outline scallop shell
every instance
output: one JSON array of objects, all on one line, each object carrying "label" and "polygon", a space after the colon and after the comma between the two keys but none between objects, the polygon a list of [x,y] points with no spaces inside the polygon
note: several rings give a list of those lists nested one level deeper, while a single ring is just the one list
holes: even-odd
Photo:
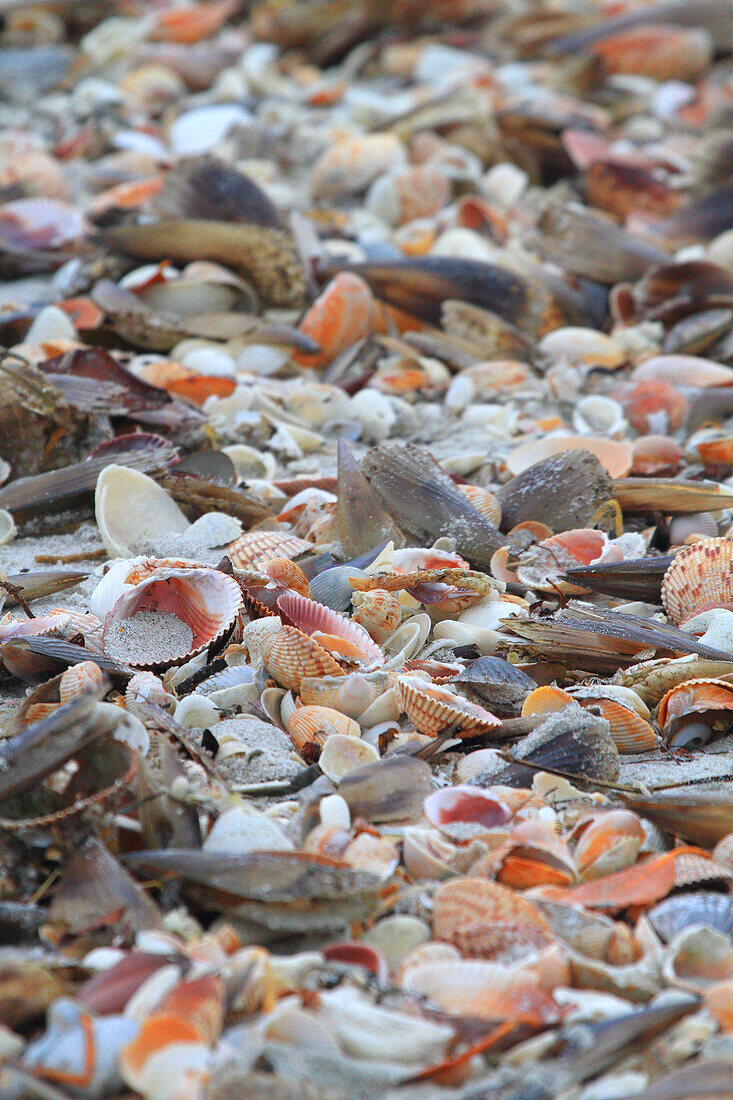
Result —
[{"label": "scallop shell", "polygon": [[440,886],[435,894],[433,908],[433,933],[435,938],[455,945],[464,954],[487,958],[499,952],[510,950],[535,950],[549,945],[554,939],[549,925],[544,917],[526,900],[510,889],[487,879],[467,877],[454,879]]},{"label": "scallop shell", "polygon": [[138,700],[146,701],[164,707],[171,701],[160,678],[151,672],[137,672],[129,681],[125,693],[125,705],[128,710]]},{"label": "scallop shell", "polygon": [[168,493],[151,478],[132,468],[111,464],[102,470],[97,480],[95,495],[95,518],[106,550],[110,557],[129,557],[159,537],[184,533],[190,526],[184,514]]},{"label": "scallop shell", "polygon": [[352,735],[337,732],[331,735],[327,740],[318,759],[318,763],[321,770],[328,778],[337,783],[348,774],[365,765],[377,763],[379,759],[379,753],[373,745]]},{"label": "scallop shell", "polygon": [[491,491],[485,488],[469,484],[459,484],[458,488],[478,512],[486,518],[494,526],[498,527],[501,521],[501,507],[497,498]]},{"label": "scallop shell", "polygon": [[344,612],[348,610],[352,601],[353,590],[348,579],[356,575],[361,577],[365,575],[362,571],[351,566],[346,565],[333,567],[323,571],[311,580],[311,597],[335,612]]},{"label": "scallop shell", "polygon": [[160,639],[156,639],[148,652],[134,653],[128,656],[127,663],[139,668],[163,668],[183,663],[222,637],[233,624],[241,608],[241,592],[236,581],[218,570],[210,569],[171,569],[160,571],[122,595],[105,618],[102,636],[103,651],[109,656],[113,634],[120,631],[123,623],[142,611],[171,613],[192,630],[192,640],[184,652],[173,650],[168,653],[162,649]]},{"label": "scallop shell", "polygon": [[253,531],[245,534],[231,544],[226,551],[236,569],[260,568],[274,558],[292,558],[313,549],[312,544],[289,533],[273,531]]},{"label": "scallop shell", "polygon": [[262,645],[262,655],[265,666],[278,683],[292,691],[300,691],[301,683],[305,677],[336,676],[345,674],[336,661],[319,643],[297,628],[288,626],[284,626],[265,639]]},{"label": "scallop shell", "polygon": [[585,882],[623,869],[634,864],[645,839],[645,834],[638,816],[629,810],[613,810],[600,815],[586,828],[576,846],[574,855],[579,874]]},{"label": "scallop shell", "polygon": [[59,698],[62,705],[68,703],[74,698],[90,690],[100,688],[104,685],[105,677],[99,666],[94,661],[84,661],[66,669],[62,674],[59,685]]},{"label": "scallop shell", "polygon": [[263,566],[263,572],[278,585],[310,599],[311,594],[308,580],[300,566],[287,558],[273,558]]},{"label": "scallop shell", "polygon": [[350,620],[364,628],[371,638],[378,644],[384,643],[399,625],[402,614],[402,606],[398,597],[392,593],[381,589],[374,589],[367,592],[353,592],[352,603],[355,609]]},{"label": "scallop shell", "polygon": [[373,665],[384,664],[384,656],[381,649],[358,623],[354,623],[315,601],[288,591],[278,599],[278,609],[299,629],[316,640],[335,657],[351,663],[367,663]]},{"label": "scallop shell", "polygon": [[662,584],[662,600],[669,617],[676,626],[706,609],[720,607],[733,610],[733,539],[721,537],[702,540],[681,550],[676,556],[665,573]]},{"label": "scallop shell", "polygon": [[725,681],[708,678],[694,678],[686,681],[670,689],[663,697],[659,705],[657,720],[663,729],[675,719],[693,713],[719,710],[724,711],[733,710],[733,685]]},{"label": "scallop shell", "polygon": [[[574,697],[583,707],[595,706],[609,723],[611,735],[619,752],[629,754],[649,751],[657,746],[658,738],[650,724],[629,706],[604,694],[604,685],[584,687],[573,694],[553,686],[544,686],[536,689],[526,697],[522,710],[523,717],[554,713],[573,702]],[[611,686],[609,693],[614,692]]]},{"label": "scallop shell", "polygon": [[469,736],[487,731],[500,725],[500,720],[483,708],[450,691],[447,687],[434,684],[416,675],[402,675],[397,678],[396,687],[398,703],[419,731],[428,735],[435,736],[446,727],[457,726],[461,736]]},{"label": "scallop shell", "polygon": [[684,929],[692,925],[703,925],[728,935],[733,932],[733,900],[730,896],[709,892],[697,892],[674,895],[669,897],[647,912],[646,917],[663,942],[669,942]]},{"label": "scallop shell", "polygon": [[316,342],[322,350],[316,355],[295,357],[303,364],[318,368],[326,366],[343,351],[369,334],[372,328],[375,306],[375,299],[369,286],[360,276],[342,271],[330,282],[305,315],[300,327],[302,332]]},{"label": "scallop shell", "polygon": [[361,736],[361,730],[357,722],[335,710],[321,706],[304,706],[295,709],[288,719],[287,728],[296,748],[300,753],[308,743],[323,746],[330,737],[336,734],[357,738]]}]

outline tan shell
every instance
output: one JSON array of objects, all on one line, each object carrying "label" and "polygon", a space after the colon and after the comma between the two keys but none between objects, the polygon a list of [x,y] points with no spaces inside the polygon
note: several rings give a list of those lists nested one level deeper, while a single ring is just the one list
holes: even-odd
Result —
[{"label": "tan shell", "polygon": [[402,606],[397,595],[382,589],[374,589],[367,592],[354,592],[352,603],[355,609],[350,620],[362,626],[377,644],[385,642],[399,625],[402,614]]},{"label": "tan shell", "polygon": [[262,645],[262,655],[265,666],[277,682],[288,689],[299,692],[302,680],[306,677],[343,676],[344,672],[331,655],[317,642],[295,627],[284,626],[267,638]]},{"label": "tan shell", "polygon": [[733,538],[717,537],[702,540],[682,549],[674,559],[665,573],[662,584],[662,599],[669,618],[677,625],[706,609],[721,607],[733,610]]},{"label": "tan shell", "polygon": [[386,677],[384,673],[368,674],[356,672],[333,679],[329,677],[304,677],[301,683],[300,698],[303,705],[315,705],[333,708],[353,719],[358,719],[362,714],[386,689]]},{"label": "tan shell", "polygon": [[300,752],[308,744],[324,745],[330,736],[338,734],[359,738],[362,733],[358,723],[337,711],[324,706],[304,706],[294,710],[287,722],[288,731],[296,748]]},{"label": "tan shell", "polygon": [[312,549],[312,545],[304,540],[285,532],[271,531],[252,531],[243,535],[228,546],[227,553],[235,568],[242,569],[260,568],[275,558],[292,558]]},{"label": "tan shell", "polygon": [[459,484],[458,488],[480,514],[486,517],[494,526],[498,527],[501,521],[501,506],[496,496],[486,488],[469,484]]},{"label": "tan shell", "polygon": [[296,563],[285,557],[274,557],[263,566],[263,572],[273,581],[284,588],[294,591],[302,596],[310,598],[311,594],[309,582],[302,569]]},{"label": "tan shell", "polygon": [[509,949],[536,949],[549,945],[554,939],[549,925],[545,919],[532,905],[513,890],[482,878],[465,877],[453,879],[440,886],[435,894],[433,912],[433,931],[436,939],[447,941],[460,949],[463,954],[488,958],[497,953]]},{"label": "tan shell", "polygon": [[92,689],[101,687],[105,681],[104,673],[94,661],[84,661],[67,669],[63,672],[59,685],[59,698],[62,705],[69,702],[74,698]]},{"label": "tan shell", "polygon": [[397,676],[396,687],[398,703],[419,732],[434,736],[447,726],[458,726],[460,735],[467,736],[487,731],[500,725],[500,720],[483,708],[450,691],[447,687],[435,684],[416,675]]}]

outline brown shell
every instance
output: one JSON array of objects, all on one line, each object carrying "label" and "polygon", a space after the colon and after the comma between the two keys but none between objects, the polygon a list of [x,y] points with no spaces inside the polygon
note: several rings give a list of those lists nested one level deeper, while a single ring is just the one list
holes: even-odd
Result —
[{"label": "brown shell", "polygon": [[662,599],[669,618],[677,625],[706,609],[721,607],[733,610],[733,538],[719,537],[701,540],[685,548],[678,553],[665,573],[662,583]]},{"label": "brown shell", "polygon": [[396,691],[398,703],[419,732],[435,737],[445,727],[457,726],[460,736],[469,736],[485,732],[500,725],[499,719],[483,708],[453,693],[443,686],[434,684],[415,675],[404,675],[397,678]]},{"label": "brown shell", "polygon": [[311,705],[297,708],[291,715],[287,724],[288,732],[296,748],[300,753],[308,743],[323,746],[328,738],[334,734],[343,734],[357,738],[361,737],[361,731],[357,722],[336,710],[325,706]]},{"label": "brown shell", "polygon": [[543,948],[553,942],[554,938],[546,920],[529,902],[512,890],[487,879],[466,877],[449,880],[439,887],[434,897],[433,916],[433,933],[435,938],[455,945],[466,955],[488,958],[502,951]]},{"label": "brown shell", "polygon": [[241,536],[228,547],[227,553],[235,568],[240,569],[260,568],[275,558],[292,558],[312,549],[312,544],[289,533],[277,531],[251,531]]},{"label": "brown shell", "polygon": [[262,655],[266,668],[280,685],[291,690],[299,691],[303,677],[343,676],[344,672],[339,665],[323,647],[301,631],[294,627],[284,626],[265,641],[262,647]]}]

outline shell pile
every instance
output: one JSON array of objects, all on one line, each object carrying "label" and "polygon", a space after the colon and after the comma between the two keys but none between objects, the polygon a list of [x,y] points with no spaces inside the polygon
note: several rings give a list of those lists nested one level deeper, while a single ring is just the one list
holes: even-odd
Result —
[{"label": "shell pile", "polygon": [[295,1100],[585,1100],[733,1096],[733,0],[253,0],[5,0],[0,21],[0,1097]]}]

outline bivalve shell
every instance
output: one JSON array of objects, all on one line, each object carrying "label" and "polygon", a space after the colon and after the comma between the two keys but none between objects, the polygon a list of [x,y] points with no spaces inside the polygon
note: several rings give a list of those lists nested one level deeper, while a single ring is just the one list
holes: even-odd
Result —
[{"label": "bivalve shell", "polygon": [[331,708],[319,706],[304,706],[295,709],[288,719],[287,728],[296,748],[300,753],[308,743],[324,746],[329,737],[337,734],[357,738],[361,736],[361,729],[356,721]]},{"label": "bivalve shell", "polygon": [[669,618],[677,625],[706,609],[719,607],[733,610],[733,539],[722,537],[701,540],[685,548],[678,553],[665,573],[662,584],[662,599]]},{"label": "bivalve shell", "polygon": [[328,652],[319,643],[297,628],[288,626],[284,626],[264,639],[261,650],[265,666],[278,683],[284,687],[294,691],[300,691],[302,680],[307,677],[338,676],[345,674],[340,666]]},{"label": "bivalve shell", "polygon": [[243,535],[228,547],[227,553],[235,569],[258,569],[275,558],[286,558],[291,559],[307,551],[312,550],[312,544],[289,533],[277,531],[252,531]]},{"label": "bivalve shell", "polygon": [[451,691],[447,687],[434,684],[418,675],[402,675],[397,678],[396,687],[398,703],[419,731],[435,737],[445,727],[457,726],[460,736],[469,736],[487,731],[500,725],[500,721],[488,711]]}]

